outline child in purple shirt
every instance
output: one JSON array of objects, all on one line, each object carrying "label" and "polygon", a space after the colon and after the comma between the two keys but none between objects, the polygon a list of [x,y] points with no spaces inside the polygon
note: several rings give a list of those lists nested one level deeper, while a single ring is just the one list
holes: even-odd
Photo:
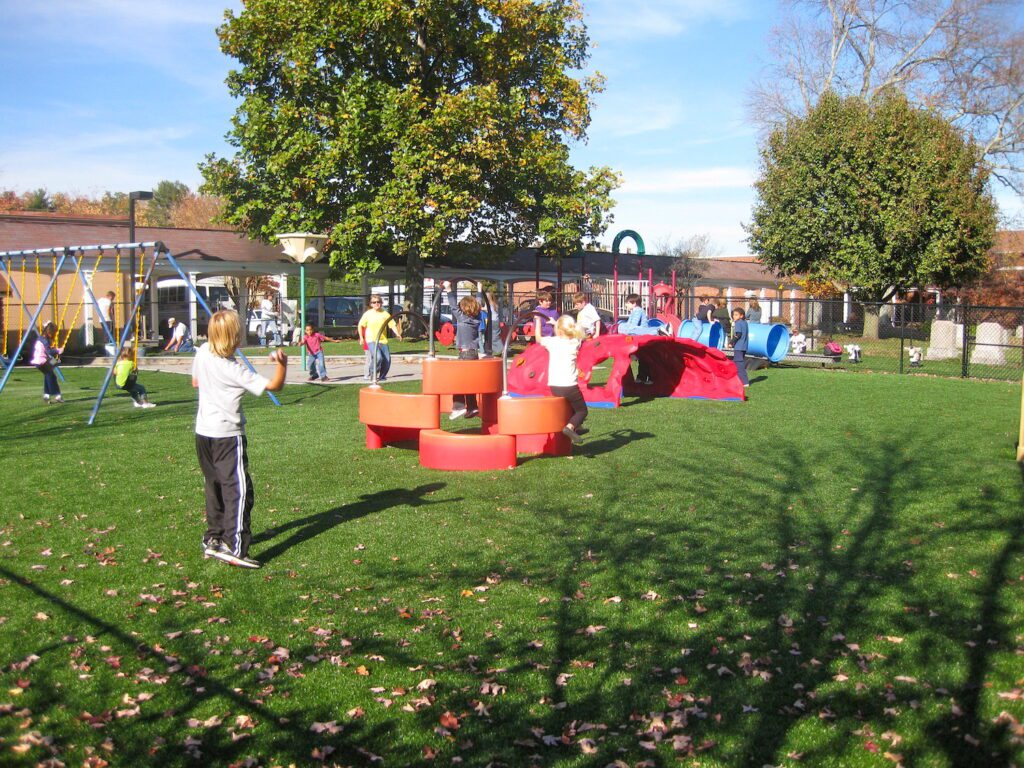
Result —
[{"label": "child in purple shirt", "polygon": [[555,324],[559,317],[559,312],[552,307],[553,295],[547,291],[540,291],[536,292],[537,306],[533,311],[534,315],[534,338],[555,336]]}]

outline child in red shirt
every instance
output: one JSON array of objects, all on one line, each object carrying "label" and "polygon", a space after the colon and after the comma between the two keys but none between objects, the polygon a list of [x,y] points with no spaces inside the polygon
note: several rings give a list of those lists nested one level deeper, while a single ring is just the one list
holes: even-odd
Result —
[{"label": "child in red shirt", "polygon": [[320,332],[316,332],[312,324],[306,324],[305,333],[299,344],[305,346],[310,356],[309,363],[309,382],[329,380],[326,369],[325,358],[322,346],[324,341],[336,342],[340,340],[326,336]]}]

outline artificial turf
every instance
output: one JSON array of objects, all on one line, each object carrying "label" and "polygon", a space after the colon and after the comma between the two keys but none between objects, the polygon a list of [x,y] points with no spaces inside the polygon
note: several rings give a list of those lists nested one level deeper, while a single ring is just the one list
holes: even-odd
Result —
[{"label": "artificial turf", "polygon": [[265,398],[247,401],[251,466],[257,494],[252,553],[265,567],[250,572],[201,558],[203,493],[193,445],[194,394],[185,375],[142,373],[158,409],[135,410],[123,395],[108,399],[94,427],[84,425],[103,372],[66,368],[65,406],[44,406],[38,372],[19,368],[0,397],[4,473],[0,498],[0,764],[223,765],[410,765],[995,766],[1022,762],[1024,548],[1021,473],[1013,458],[1021,389],[1015,384],[778,368],[756,374],[748,403],[632,399],[616,410],[591,411],[587,440],[571,458],[527,458],[510,472],[446,473],[420,468],[413,447],[364,450],[356,387],[289,386],[278,409]]}]

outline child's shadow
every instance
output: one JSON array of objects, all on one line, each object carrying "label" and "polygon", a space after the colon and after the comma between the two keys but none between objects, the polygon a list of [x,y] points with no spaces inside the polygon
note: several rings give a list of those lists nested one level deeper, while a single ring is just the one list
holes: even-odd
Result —
[{"label": "child's shadow", "polygon": [[636,431],[632,429],[623,429],[613,431],[597,439],[585,440],[577,449],[580,455],[591,457],[617,450],[635,441],[655,437],[654,433]]},{"label": "child's shadow", "polygon": [[[290,536],[258,554],[262,562],[269,562],[289,549],[302,543],[343,523],[394,507],[404,505],[415,507],[428,504],[441,503],[441,501],[428,501],[424,497],[444,488],[445,483],[430,483],[411,489],[392,489],[364,495],[356,502],[294,520],[265,530],[253,537],[252,542],[257,543],[271,540],[288,531],[293,530]],[[445,498],[444,503],[462,500]]]}]

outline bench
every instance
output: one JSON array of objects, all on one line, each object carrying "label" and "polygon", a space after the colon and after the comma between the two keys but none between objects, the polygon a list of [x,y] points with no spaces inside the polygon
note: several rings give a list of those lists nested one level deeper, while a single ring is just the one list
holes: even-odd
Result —
[{"label": "bench", "polygon": [[841,365],[842,361],[840,356],[832,356],[823,354],[807,353],[789,353],[779,364],[806,365],[825,367],[833,367]]}]

